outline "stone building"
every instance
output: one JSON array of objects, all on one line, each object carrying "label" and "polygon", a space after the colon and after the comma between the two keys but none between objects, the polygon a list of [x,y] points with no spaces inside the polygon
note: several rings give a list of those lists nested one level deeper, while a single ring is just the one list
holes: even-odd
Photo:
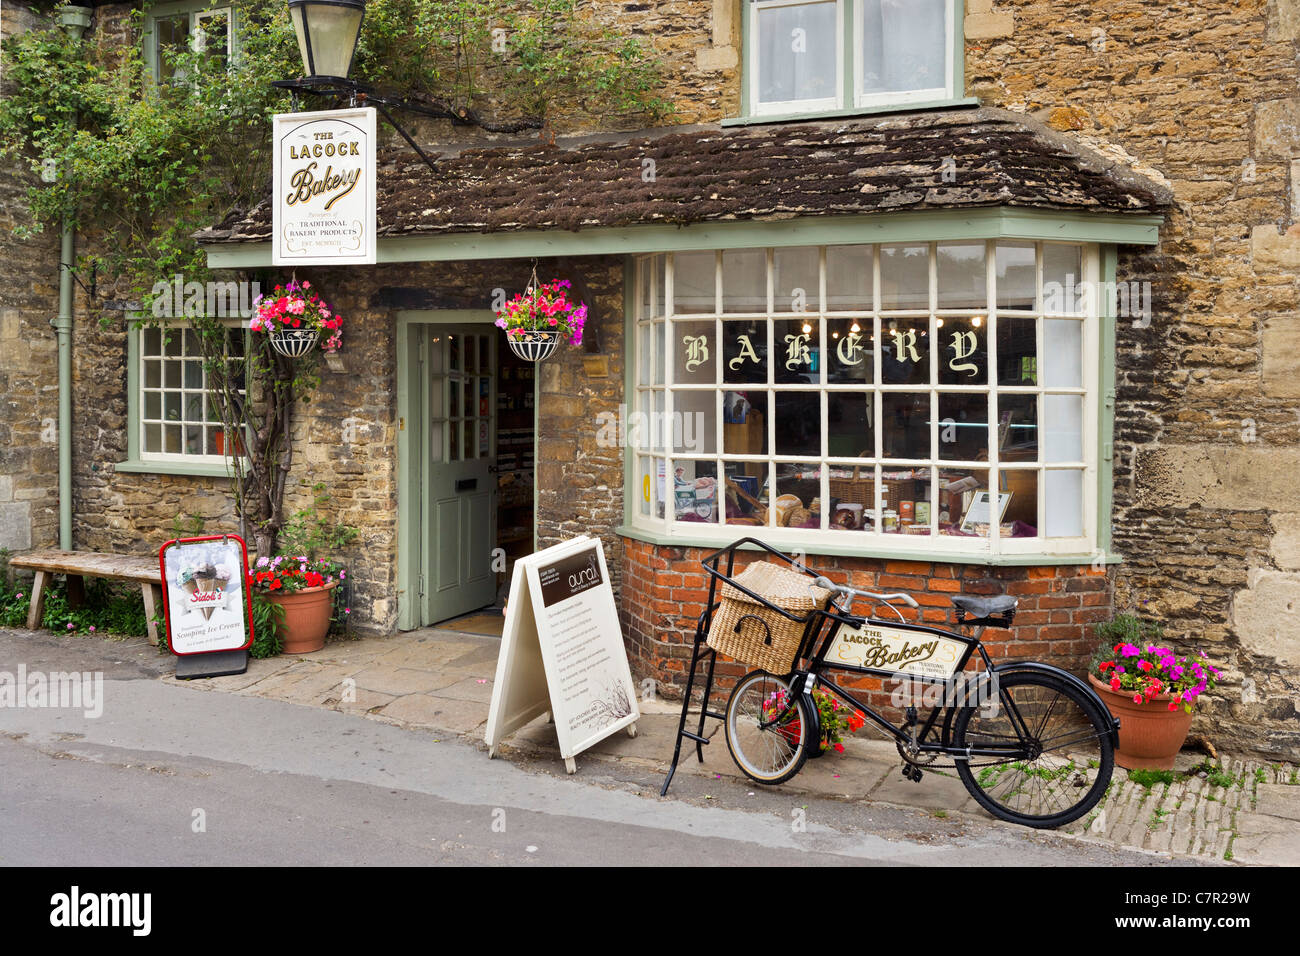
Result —
[{"label": "stone building", "polygon": [[[495,601],[494,554],[592,532],[604,539],[635,672],[679,689],[705,587],[701,555],[752,533],[857,586],[913,591],[927,621],[949,620],[951,595],[1009,592],[1021,598],[1014,629],[992,637],[996,656],[1036,656],[1077,669],[1094,644],[1092,625],[1128,608],[1164,621],[1173,640],[1226,664],[1226,683],[1199,712],[1198,727],[1222,747],[1295,760],[1300,754],[1299,506],[1289,502],[1300,434],[1295,270],[1300,261],[1299,9],[1293,0],[1084,5],[1038,0],[653,0],[595,7],[627,33],[651,37],[661,55],[676,126],[652,130],[561,129],[558,140],[456,143],[451,128],[426,135],[435,171],[402,149],[387,154],[379,175],[379,265],[302,270],[348,320],[344,352],[296,424],[296,501],[326,480],[336,517],[364,531],[353,562],[355,623],[383,633],[419,627]],[[231,521],[222,451],[147,412],[184,356],[122,323],[105,329],[85,321],[74,315],[73,540],[77,548],[149,551],[168,535],[176,514]],[[53,418],[55,261],[4,235],[0,253],[12,282],[0,291],[5,448],[0,477],[0,544],[16,548],[54,545],[58,496],[44,421]],[[493,305],[526,285],[534,260],[542,277],[569,278],[592,311],[587,340],[533,368],[512,361],[491,322]],[[238,210],[200,236],[214,266],[270,278],[270,209]],[[21,221],[14,187],[2,186],[3,219]],[[6,5],[5,32],[27,24]]]}]

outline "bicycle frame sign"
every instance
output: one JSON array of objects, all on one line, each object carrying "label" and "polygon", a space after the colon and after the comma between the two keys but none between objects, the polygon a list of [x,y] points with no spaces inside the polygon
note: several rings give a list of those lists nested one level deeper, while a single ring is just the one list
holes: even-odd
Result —
[{"label": "bicycle frame sign", "polygon": [[856,627],[841,627],[822,657],[828,665],[837,668],[858,668],[869,671],[945,680],[951,678],[966,661],[970,648],[968,643],[931,631],[897,627],[867,619]]}]

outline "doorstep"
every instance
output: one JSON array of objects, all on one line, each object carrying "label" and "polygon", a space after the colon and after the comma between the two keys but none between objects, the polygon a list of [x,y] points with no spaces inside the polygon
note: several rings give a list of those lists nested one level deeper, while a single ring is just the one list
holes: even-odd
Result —
[{"label": "doorstep", "polygon": [[[491,611],[456,619],[443,626],[381,637],[334,641],[319,652],[251,661],[246,674],[183,682],[186,686],[269,698],[351,713],[433,734],[482,744],[500,644],[500,637],[471,632],[464,625],[487,627]],[[1106,796],[1086,817],[1054,832],[1083,841],[1177,857],[1261,865],[1300,865],[1300,771],[1293,765],[1224,756],[1217,773],[1184,773],[1172,781],[1143,786],[1118,767]],[[845,741],[845,752],[810,761],[781,789],[835,799],[889,804],[943,814],[962,814],[1001,826],[978,807],[952,770],[929,770],[919,785],[901,777],[901,762],[892,742],[860,736]],[[585,760],[616,760],[664,774],[671,759],[680,710],[678,701],[643,700],[636,738],[618,732],[577,757],[580,775]],[[727,751],[720,721],[710,721],[708,731],[714,735],[701,763],[685,743],[677,774],[745,781]],[[560,759],[553,729],[541,717],[509,737],[499,750],[504,758],[517,751]],[[1183,753],[1178,769],[1188,771],[1205,758]]]}]

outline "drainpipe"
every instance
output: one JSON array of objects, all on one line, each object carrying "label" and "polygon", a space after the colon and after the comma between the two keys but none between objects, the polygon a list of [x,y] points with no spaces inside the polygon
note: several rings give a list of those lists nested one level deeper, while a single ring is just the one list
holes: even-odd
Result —
[{"label": "drainpipe", "polygon": [[[58,354],[59,415],[58,419],[59,467],[59,548],[70,551],[72,545],[72,475],[71,452],[72,426],[72,374],[73,270],[75,250],[75,233],[66,216],[61,224],[61,238],[58,316],[51,323],[56,331]],[[66,32],[74,39],[79,39],[91,22],[92,10],[86,7],[66,6],[60,11],[60,21]]]}]

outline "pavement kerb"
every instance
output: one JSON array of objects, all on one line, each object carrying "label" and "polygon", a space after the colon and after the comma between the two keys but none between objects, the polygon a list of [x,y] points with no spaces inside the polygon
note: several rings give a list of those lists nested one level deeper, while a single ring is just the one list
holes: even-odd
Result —
[{"label": "pavement kerb", "polygon": [[[488,651],[499,645],[499,639],[465,632],[427,629],[388,637],[335,642],[317,654],[252,661],[247,675],[179,683],[236,694],[261,696],[355,714],[421,732],[460,739],[487,752],[483,738],[496,659]],[[1289,784],[1295,768],[1250,758],[1224,756],[1217,764],[1231,787],[1211,786],[1206,774],[1186,776],[1169,785],[1160,782],[1147,791],[1117,766],[1108,794],[1094,810],[1073,825],[1047,832],[1088,844],[1131,849],[1160,858],[1224,864],[1295,865],[1300,862],[1300,809],[1300,785]],[[963,791],[945,782],[936,788],[934,779],[956,774],[930,771],[916,788],[916,801],[892,799],[902,789],[901,760],[889,740],[856,737],[846,742],[846,753],[809,761],[799,775],[781,787],[789,792],[961,817],[1001,827],[1022,828],[990,817]],[[644,730],[635,740],[617,735],[578,756],[579,770],[585,761],[623,762],[647,771],[668,772],[680,703],[653,699],[641,704]],[[686,744],[677,773],[747,782],[728,754],[719,724],[702,769]],[[534,757],[553,756],[559,773],[564,772],[553,733],[539,720],[519,730],[498,749],[501,759],[519,751]],[[1264,776],[1286,787],[1269,798],[1291,817],[1258,813],[1256,791]],[[1185,754],[1180,757],[1183,771],[1206,758]],[[330,689],[335,685],[359,698],[351,701]],[[439,693],[456,686],[458,697]],[[409,717],[384,713],[390,706]],[[1152,842],[1172,844],[1168,849],[1153,848]],[[948,795],[936,799],[936,789],[945,789]],[[1190,840],[1185,848],[1180,838],[1190,833]],[[1103,826],[1094,825],[1104,811]]]}]

